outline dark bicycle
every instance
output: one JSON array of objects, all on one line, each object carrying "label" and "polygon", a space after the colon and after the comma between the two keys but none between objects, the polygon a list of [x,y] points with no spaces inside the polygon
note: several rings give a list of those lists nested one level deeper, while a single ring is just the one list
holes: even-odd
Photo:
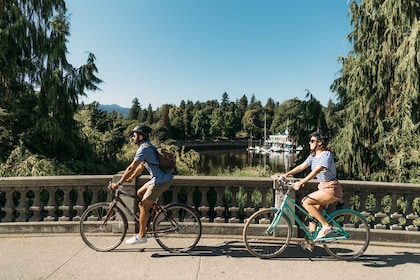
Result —
[{"label": "dark bicycle", "polygon": [[[89,247],[97,251],[109,251],[114,249],[120,245],[125,238],[129,225],[132,226],[139,223],[139,219],[138,214],[133,212],[124,202],[120,197],[121,195],[136,199],[137,196],[124,191],[122,186],[112,191],[114,199],[110,202],[102,202],[91,205],[83,212],[80,222],[80,233],[83,240]],[[202,231],[202,227],[199,215],[193,208],[181,203],[171,203],[165,206],[160,206],[156,200],[153,205],[147,227],[147,236],[153,236],[159,245],[164,249],[171,252],[186,252],[194,248],[200,239]],[[123,209],[127,212],[133,221],[129,222]]]}]

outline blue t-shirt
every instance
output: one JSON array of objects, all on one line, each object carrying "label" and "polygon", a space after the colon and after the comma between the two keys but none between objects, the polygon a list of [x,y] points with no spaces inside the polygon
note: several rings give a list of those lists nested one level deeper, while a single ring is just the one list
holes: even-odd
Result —
[{"label": "blue t-shirt", "polygon": [[334,161],[333,154],[329,151],[324,151],[322,154],[317,157],[315,156],[309,155],[307,159],[305,160],[305,164],[306,164],[311,167],[311,170],[313,170],[317,167],[320,166],[324,167],[324,169],[316,175],[317,180],[321,182],[327,182],[331,181],[336,180],[336,167]]},{"label": "blue t-shirt", "polygon": [[137,151],[134,159],[138,161],[143,162],[145,167],[150,174],[151,181],[156,184],[163,184],[169,182],[173,179],[173,175],[169,172],[165,172],[158,167],[159,159],[156,153],[155,149],[149,141],[145,141],[145,142],[141,144]]}]

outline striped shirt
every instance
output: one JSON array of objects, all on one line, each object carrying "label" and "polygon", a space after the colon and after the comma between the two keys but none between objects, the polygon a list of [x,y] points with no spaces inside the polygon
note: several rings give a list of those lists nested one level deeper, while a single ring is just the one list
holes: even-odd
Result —
[{"label": "striped shirt", "polygon": [[311,170],[313,170],[319,166],[325,167],[324,168],[324,169],[316,175],[317,180],[321,182],[327,182],[331,181],[336,180],[336,169],[333,156],[331,152],[329,151],[324,151],[321,155],[317,156],[315,156],[309,155],[307,159],[305,160],[305,164],[306,164],[311,167]]}]

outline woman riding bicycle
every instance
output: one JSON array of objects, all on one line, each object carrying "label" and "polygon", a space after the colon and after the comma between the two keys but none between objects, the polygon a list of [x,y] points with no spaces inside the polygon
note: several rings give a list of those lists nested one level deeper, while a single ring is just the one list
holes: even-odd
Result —
[{"label": "woman riding bicycle", "polygon": [[134,236],[126,241],[127,244],[139,244],[147,242],[146,234],[146,230],[149,212],[154,202],[158,199],[161,194],[171,186],[173,178],[172,174],[159,168],[159,160],[156,149],[149,141],[149,137],[152,131],[151,127],[145,126],[136,126],[131,132],[131,136],[135,144],[139,145],[139,147],[133,161],[126,169],[119,182],[110,184],[109,188],[114,189],[125,182],[129,182],[138,175],[146,168],[150,174],[151,179],[142,186],[137,192],[137,194],[140,199],[139,208],[140,212],[139,219],[139,234]]},{"label": "woman riding bicycle", "polygon": [[[294,188],[297,192],[308,181],[316,177],[319,182],[318,189],[317,191],[311,193],[302,199],[302,205],[312,216],[322,224],[322,228],[319,232],[315,240],[315,242],[332,232],[332,229],[322,214],[322,210],[329,204],[338,202],[342,202],[343,194],[343,190],[336,177],[336,169],[333,156],[329,149],[327,147],[328,141],[328,137],[322,133],[318,132],[315,132],[310,135],[309,145],[310,143],[310,154],[304,162],[281,176],[285,178],[290,175],[296,174],[303,171],[309,167],[311,167],[311,172],[304,178],[294,184]],[[316,223],[310,222],[309,227],[310,232],[314,232],[316,228]]]}]

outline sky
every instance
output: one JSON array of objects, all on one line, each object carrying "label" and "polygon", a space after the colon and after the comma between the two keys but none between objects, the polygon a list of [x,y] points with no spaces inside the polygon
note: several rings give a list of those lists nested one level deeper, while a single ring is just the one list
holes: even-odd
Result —
[{"label": "sky", "polygon": [[99,86],[102,91],[86,92],[88,96],[79,100],[88,103],[96,101],[104,105],[116,104],[130,109],[134,98],[138,99],[142,109],[151,105],[155,109],[163,104],[179,105],[181,101],[204,102],[211,100],[221,101],[224,91],[228,94],[229,100],[235,102],[245,95],[250,100],[253,94],[264,106],[269,98],[281,103],[287,99],[296,98],[304,101],[307,89],[325,106],[329,100],[335,101],[335,95],[330,89],[332,82],[338,77],[341,66],[337,59],[350,53],[351,45],[345,38],[351,32],[347,0],[295,0],[291,1],[275,0],[87,0],[69,0],[66,4],[70,18],[70,35],[68,39],[68,60],[75,68],[85,64],[90,51],[96,56],[97,76],[104,81]]}]

